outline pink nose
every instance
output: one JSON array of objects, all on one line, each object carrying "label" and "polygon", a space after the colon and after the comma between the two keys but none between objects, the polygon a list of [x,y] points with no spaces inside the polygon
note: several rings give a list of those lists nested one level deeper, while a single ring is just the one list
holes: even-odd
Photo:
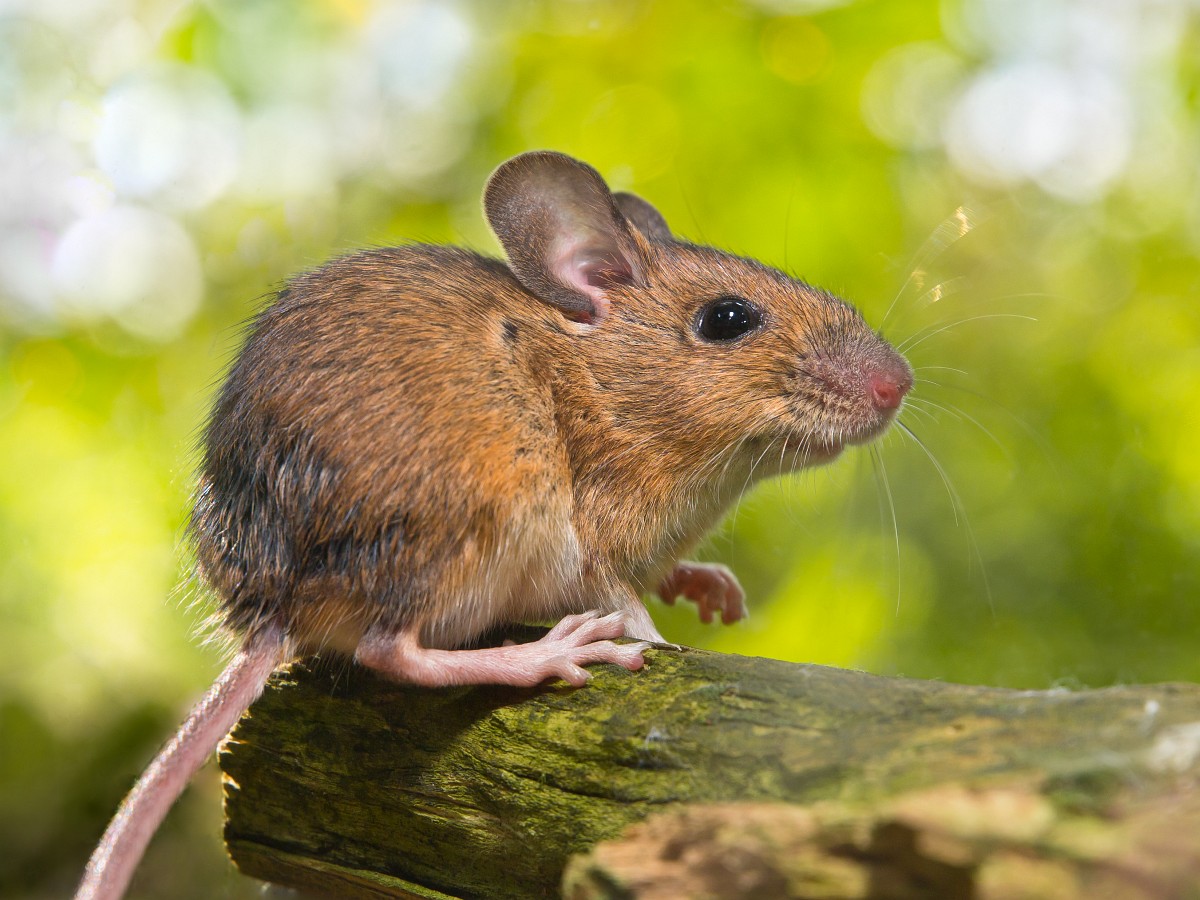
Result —
[{"label": "pink nose", "polygon": [[902,382],[883,374],[875,374],[870,377],[870,391],[872,403],[878,411],[894,410],[900,406],[902,400],[910,385],[906,380]]}]

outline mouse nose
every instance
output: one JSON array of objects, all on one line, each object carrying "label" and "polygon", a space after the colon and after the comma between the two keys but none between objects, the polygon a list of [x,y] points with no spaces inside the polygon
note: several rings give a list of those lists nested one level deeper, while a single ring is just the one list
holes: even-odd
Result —
[{"label": "mouse nose", "polygon": [[869,378],[869,385],[871,401],[875,408],[881,412],[896,410],[900,405],[904,396],[911,387],[911,380],[907,378],[898,378],[890,374],[876,373]]}]

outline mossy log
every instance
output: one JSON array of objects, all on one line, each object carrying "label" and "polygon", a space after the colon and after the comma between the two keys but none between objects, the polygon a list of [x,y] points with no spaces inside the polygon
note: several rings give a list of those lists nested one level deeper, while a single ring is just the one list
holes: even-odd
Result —
[{"label": "mossy log", "polygon": [[603,665],[584,689],[553,685],[531,690],[492,687],[430,690],[392,684],[354,666],[300,663],[279,672],[227,742],[220,757],[226,777],[226,843],[234,861],[247,875],[321,895],[356,897],[552,897],[574,897],[1066,897],[1077,896],[1175,897],[1200,880],[1200,685],[1171,684],[1086,691],[1019,691],[954,685],[697,651],[649,650],[646,669],[636,674]]}]

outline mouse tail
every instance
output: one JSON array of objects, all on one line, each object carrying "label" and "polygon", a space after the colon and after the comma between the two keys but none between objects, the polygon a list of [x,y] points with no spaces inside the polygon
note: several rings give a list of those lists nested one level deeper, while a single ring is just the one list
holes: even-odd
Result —
[{"label": "mouse tail", "polygon": [[114,900],[122,896],[150,840],[170,808],[196,772],[261,693],[270,674],[282,660],[286,642],[281,628],[272,622],[248,636],[239,652],[188,716],[177,732],[149,765],[120,806],[90,858],[74,900]]}]

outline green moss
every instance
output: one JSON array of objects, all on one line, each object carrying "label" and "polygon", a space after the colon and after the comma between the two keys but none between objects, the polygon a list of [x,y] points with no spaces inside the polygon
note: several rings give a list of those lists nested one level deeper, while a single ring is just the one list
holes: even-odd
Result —
[{"label": "green moss", "polygon": [[[1102,808],[1125,777],[1154,778],[1140,763],[1155,734],[1145,723],[1146,698],[1165,698],[1155,729],[1200,719],[1200,687],[1145,687],[1086,692],[1021,692],[876,677],[857,672],[695,651],[653,651],[643,672],[596,666],[594,680],[582,690],[551,686],[535,690],[493,688],[425,690],[389,683],[360,670],[334,672],[298,666],[278,676],[237,729],[221,764],[238,788],[227,791],[227,840],[237,865],[250,874],[306,884],[305,861],[379,874],[458,896],[517,897],[555,894],[567,859],[660,810],[705,803],[840,801],[867,808],[899,793],[944,784],[975,786],[1046,784],[1051,800],[1073,811]],[[288,856],[287,873],[270,872],[267,861],[278,852]]]}]

